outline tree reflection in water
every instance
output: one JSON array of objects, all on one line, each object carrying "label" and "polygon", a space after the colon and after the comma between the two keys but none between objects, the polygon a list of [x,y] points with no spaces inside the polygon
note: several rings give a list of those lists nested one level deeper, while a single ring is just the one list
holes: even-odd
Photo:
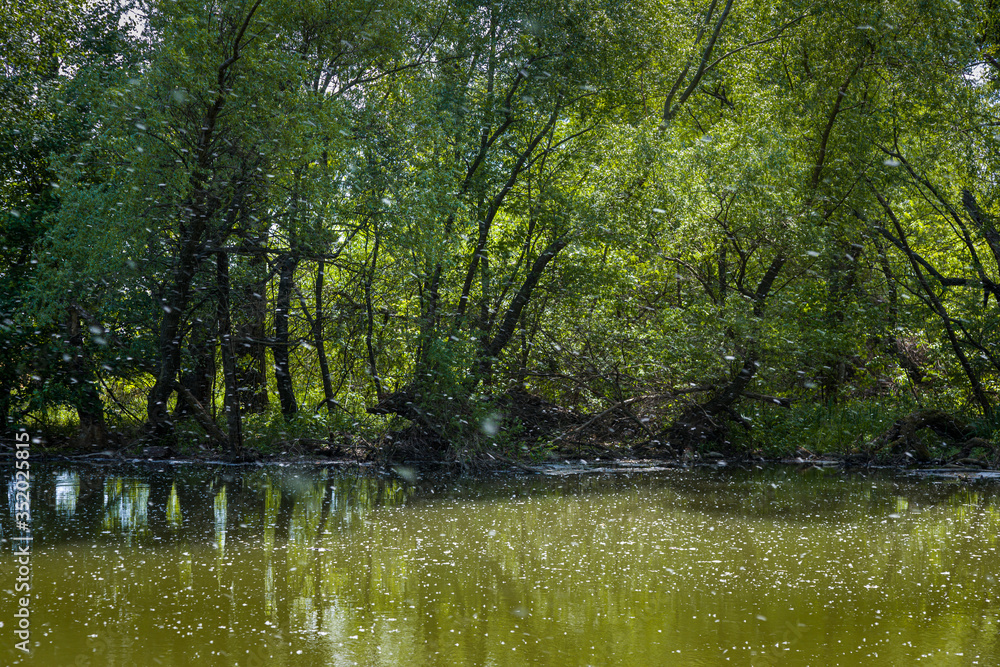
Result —
[{"label": "tree reflection in water", "polygon": [[[1000,512],[997,488],[815,471],[690,471],[659,474],[424,480],[412,485],[382,476],[346,475],[327,468],[159,466],[48,468],[39,464],[33,486],[35,543],[33,627],[43,628],[32,664],[74,664],[77,656],[102,659],[90,664],[422,664],[666,664],[678,661],[707,664],[906,664],[925,654],[995,663],[1000,656],[997,643]],[[4,537],[14,528],[8,511],[0,519]],[[5,664],[20,664],[14,654],[1,656]]]}]

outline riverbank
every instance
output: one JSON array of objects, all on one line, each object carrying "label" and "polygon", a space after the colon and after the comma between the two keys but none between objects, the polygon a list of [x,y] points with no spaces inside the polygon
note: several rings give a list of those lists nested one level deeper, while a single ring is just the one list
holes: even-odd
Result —
[{"label": "riverbank", "polygon": [[[113,430],[101,443],[82,442],[73,423],[31,433],[33,457],[106,458],[121,460],[174,460],[244,462],[275,461],[337,462],[388,467],[416,462],[465,470],[524,469],[576,461],[653,461],[669,466],[787,463],[801,465],[859,467],[1000,469],[1000,432],[990,423],[940,409],[868,402],[830,406],[820,411],[806,405],[755,413],[724,430],[725,438],[673,446],[669,437],[676,416],[640,402],[589,413],[564,408],[524,392],[512,392],[449,438],[400,419],[332,424],[315,419],[286,421],[279,415],[247,422],[243,447],[235,453],[195,425],[180,420],[170,437],[151,445],[139,423]],[[14,451],[14,442],[0,440],[0,453]]]},{"label": "riverbank", "polygon": [[[655,458],[553,456],[544,461],[522,461],[493,459],[492,463],[420,459],[392,461],[288,452],[265,454],[254,451],[235,457],[219,451],[206,451],[199,454],[182,456],[155,447],[139,454],[110,450],[80,454],[42,448],[32,452],[32,461],[39,463],[77,463],[111,465],[121,464],[214,465],[238,466],[255,465],[298,465],[310,467],[328,467],[343,470],[355,469],[395,475],[409,482],[419,473],[501,473],[566,476],[586,474],[608,474],[657,472],[665,470],[782,467],[804,471],[812,469],[839,469],[850,472],[867,470],[907,472],[922,475],[963,480],[1000,479],[1000,468],[983,461],[970,461],[965,463],[934,461],[922,463],[880,463],[855,455],[844,456],[766,457],[755,455],[727,456],[711,451],[701,455]],[[0,463],[15,461],[14,452],[1,451]]]}]

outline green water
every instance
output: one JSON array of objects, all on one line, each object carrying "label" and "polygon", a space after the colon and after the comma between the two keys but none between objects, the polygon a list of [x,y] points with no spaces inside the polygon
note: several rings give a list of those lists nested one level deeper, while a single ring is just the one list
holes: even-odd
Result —
[{"label": "green water", "polygon": [[1000,559],[1000,485],[816,470],[702,470],[457,479],[424,477],[411,484],[391,477],[361,476],[318,467],[134,466],[35,466],[32,486],[31,655],[15,650],[15,525],[11,516],[12,486],[0,520],[0,664],[54,667],[92,665],[664,665],[1000,665]]}]

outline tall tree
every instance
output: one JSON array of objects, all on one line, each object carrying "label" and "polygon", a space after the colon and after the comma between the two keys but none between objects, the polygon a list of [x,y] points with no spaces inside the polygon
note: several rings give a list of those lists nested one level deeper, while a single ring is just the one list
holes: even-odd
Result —
[{"label": "tall tree", "polygon": [[[92,343],[107,333],[89,312],[80,291],[69,289],[40,298],[36,287],[46,279],[45,267],[53,262],[46,239],[60,210],[59,169],[66,157],[79,153],[101,121],[96,109],[105,97],[105,87],[120,79],[123,71],[138,56],[138,46],[119,30],[129,7],[116,2],[66,3],[10,8],[0,32],[0,45],[5,55],[0,67],[0,114],[5,120],[0,131],[0,370],[0,432],[4,432],[27,411],[61,403],[76,408],[81,424],[81,441],[103,441],[105,421],[94,369],[111,360]],[[105,175],[81,165],[80,171],[90,180],[100,180]]]}]

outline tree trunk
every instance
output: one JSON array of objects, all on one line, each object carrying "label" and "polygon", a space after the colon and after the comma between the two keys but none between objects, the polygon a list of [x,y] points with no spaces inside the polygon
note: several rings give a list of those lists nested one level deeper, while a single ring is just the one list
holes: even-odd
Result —
[{"label": "tree trunk", "polygon": [[83,389],[84,397],[78,406],[79,429],[78,438],[78,446],[86,446],[99,447],[105,445],[107,432],[103,412],[103,405],[93,384],[89,384]]},{"label": "tree trunk", "polygon": [[323,290],[325,278],[325,264],[324,260],[319,260],[317,270],[314,293],[315,299],[315,318],[313,322],[313,333],[314,343],[317,353],[324,393],[324,404],[328,412],[333,412],[336,402],[331,380],[328,361],[325,348],[325,342],[323,329],[324,317],[324,311]]},{"label": "tree trunk", "polygon": [[286,420],[290,420],[298,411],[289,364],[290,355],[289,338],[289,316],[294,280],[294,274],[299,260],[291,253],[281,259],[278,291],[275,304],[275,339],[271,349],[274,358],[275,376],[282,414]]},{"label": "tree trunk", "polygon": [[182,265],[175,273],[174,282],[162,304],[164,314],[161,320],[158,346],[160,365],[156,380],[147,398],[147,430],[154,440],[161,440],[172,432],[174,424],[168,412],[168,401],[173,390],[180,364],[180,351],[181,343],[180,324],[188,303],[190,284],[194,271],[193,257],[182,258]]},{"label": "tree trunk", "polygon": [[525,307],[529,301],[536,286],[548,265],[567,244],[568,240],[565,236],[561,236],[549,243],[532,265],[520,288],[508,307],[496,333],[483,350],[479,369],[484,377],[491,372],[493,360],[497,358],[509,342],[515,333],[517,324]]},{"label": "tree trunk", "polygon": [[[505,312],[494,336],[483,344],[475,367],[468,369],[468,378],[461,388],[470,395],[483,379],[490,376],[495,359],[501,354],[516,332],[518,322],[547,266],[567,244],[568,240],[564,235],[549,243],[535,260]],[[367,409],[370,414],[395,414],[415,422],[440,437],[441,435],[437,422],[422,404],[424,387],[434,382],[432,368],[428,360],[418,360],[414,381],[403,389],[381,396],[378,404]],[[452,400],[461,400],[460,396]],[[428,380],[427,375],[433,376]]]},{"label": "tree trunk", "polygon": [[[220,115],[227,101],[225,86],[232,74],[232,67],[240,59],[245,33],[262,1],[255,0],[233,38],[231,53],[217,68],[217,88],[214,93],[214,99],[201,118],[197,141],[194,166],[189,179],[189,195],[178,208],[178,236],[180,251],[166,297],[160,304],[164,311],[159,330],[160,367],[154,384],[147,398],[147,433],[154,439],[162,439],[173,432],[173,424],[167,409],[169,397],[178,385],[175,380],[180,367],[181,325],[190,301],[191,285],[197,269],[202,260],[202,253],[210,221],[227,202],[211,193],[212,184],[211,175],[218,155],[215,141]],[[230,210],[237,208],[229,201]],[[225,237],[216,240],[221,243]]]},{"label": "tree trunk", "polygon": [[106,441],[106,427],[103,411],[103,404],[96,389],[94,379],[85,362],[79,314],[75,308],[70,308],[68,315],[68,341],[77,348],[71,353],[71,377],[75,382],[74,392],[75,396],[74,403],[78,413],[79,427],[77,438],[77,446],[103,446]]},{"label": "tree trunk", "polygon": [[[7,436],[12,432],[10,420],[10,415],[11,399],[12,393],[6,377],[0,378],[0,435]],[[5,369],[0,365],[0,375],[4,375]]]},{"label": "tree trunk", "polygon": [[236,376],[235,347],[231,329],[230,310],[230,288],[228,256],[224,250],[217,253],[217,298],[219,333],[225,390],[224,402],[227,425],[227,444],[230,452],[237,453],[242,447],[242,426],[239,390]]},{"label": "tree trunk", "polygon": [[[239,390],[242,411],[259,415],[267,410],[269,403],[266,364],[266,319],[267,313],[266,296],[267,287],[264,273],[265,265],[263,253],[255,253],[249,259],[250,279],[245,282],[240,290],[241,298],[236,310],[234,328],[236,383]],[[251,244],[247,247],[259,249],[259,245]]]},{"label": "tree trunk", "polygon": [[227,442],[227,437],[225,433],[221,431],[210,415],[197,399],[182,385],[178,381],[173,388],[178,392],[178,400],[182,400],[188,402],[193,415],[208,434],[212,440],[221,444]]},{"label": "tree trunk", "polygon": [[954,329],[953,320],[925,275],[915,253],[910,246],[902,226],[889,203],[879,192],[873,191],[895,228],[901,248],[908,259],[918,283],[926,298],[932,312],[940,318],[953,351],[970,384],[977,403],[981,406],[985,418],[990,419],[993,413],[992,405],[979,377],[966,355]]},{"label": "tree trunk", "polygon": [[384,390],[378,372],[377,361],[374,346],[374,312],[372,298],[372,284],[377,266],[380,240],[379,232],[376,227],[371,268],[365,276],[365,291],[366,325],[365,340],[368,359],[369,372],[375,385],[377,399],[381,400],[384,394]]},{"label": "tree trunk", "polygon": [[[192,367],[181,375],[180,381],[202,405],[210,406],[212,397],[211,389],[215,373],[215,337],[209,322],[198,320],[197,325],[192,332],[190,341],[188,345],[188,353],[192,359]],[[190,414],[190,409],[187,401],[178,401],[172,417],[176,420]]]}]

